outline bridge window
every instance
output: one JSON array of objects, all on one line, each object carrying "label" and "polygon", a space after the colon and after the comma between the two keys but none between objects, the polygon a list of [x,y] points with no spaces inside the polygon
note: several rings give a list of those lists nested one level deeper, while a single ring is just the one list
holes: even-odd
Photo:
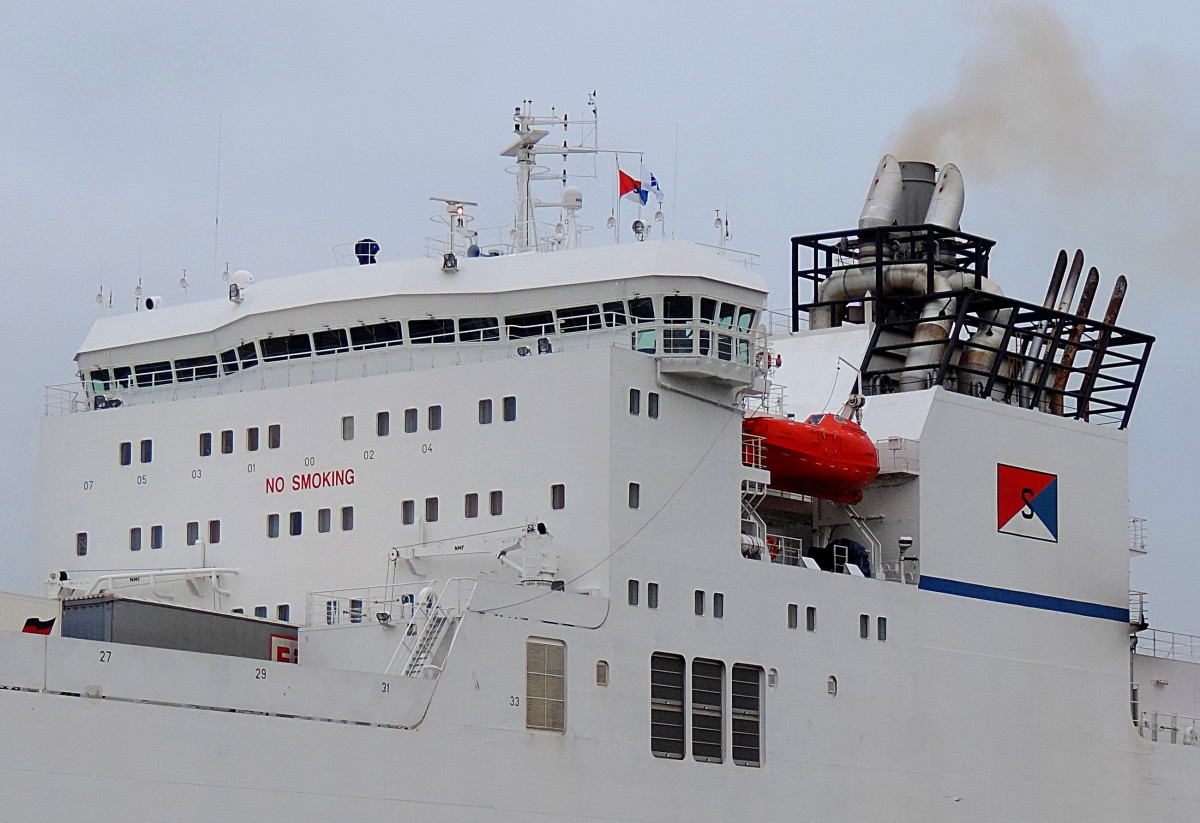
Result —
[{"label": "bridge window", "polygon": [[199,455],[203,457],[211,456],[212,452],[212,432],[204,432],[199,435]]},{"label": "bridge window", "polygon": [[762,668],[743,664],[734,664],[731,671],[732,759],[736,765],[756,767],[761,766],[761,698]]},{"label": "bridge window", "polygon": [[607,327],[626,326],[627,320],[623,301],[603,302],[604,322]]},{"label": "bridge window", "polygon": [[134,366],[134,371],[136,382],[139,387],[147,387],[168,384],[172,382],[172,369],[170,361],[161,361]]},{"label": "bridge window", "polygon": [[451,319],[435,318],[409,320],[410,343],[415,344],[446,343],[453,343],[455,339],[454,321]]},{"label": "bridge window", "polygon": [[479,509],[479,497],[477,493],[467,493],[464,499],[464,514],[466,518],[474,518],[478,517]]},{"label": "bridge window", "polygon": [[565,642],[530,638],[527,642],[527,663],[526,728],[561,732],[565,732]]},{"label": "bridge window", "polygon": [[651,751],[654,756],[681,760],[684,756],[685,726],[684,720],[685,700],[685,662],[682,656],[657,652],[652,654],[650,666],[651,701],[651,722],[650,735]]},{"label": "bridge window", "polygon": [[177,382],[190,382],[194,380],[211,379],[218,377],[217,355],[206,355],[197,357],[179,359],[175,361],[175,373]]},{"label": "bridge window", "polygon": [[600,310],[598,305],[593,304],[561,309],[557,311],[560,333],[567,333],[583,331],[597,330],[602,327]]},{"label": "bridge window", "polygon": [[132,376],[132,369],[128,366],[118,366],[113,368],[114,385],[118,388],[127,388],[131,387],[133,383]]},{"label": "bridge window", "polygon": [[331,354],[348,352],[349,348],[346,331],[342,329],[328,329],[312,333],[313,343],[317,355],[321,356]]},{"label": "bridge window", "polygon": [[[663,305],[664,323],[688,323],[694,319],[693,310],[693,300],[692,296],[671,295],[663,297]],[[664,332],[664,352],[669,353],[688,353],[693,350],[692,333],[692,328],[669,329]]]},{"label": "bridge window", "polygon": [[311,339],[307,333],[275,337],[271,337],[260,340],[259,344],[262,350],[264,363],[306,357],[310,356],[312,351]]},{"label": "bridge window", "polygon": [[699,762],[723,762],[723,736],[724,664],[720,661],[697,658],[692,660],[692,757]]},{"label": "bridge window", "polygon": [[239,369],[248,369],[258,364],[258,355],[254,342],[248,342],[239,345],[236,349],[232,349],[222,352],[220,356],[223,373],[228,374],[236,373]]},{"label": "bridge window", "polygon": [[350,336],[352,347],[356,350],[371,349],[402,344],[403,337],[400,321],[391,321],[359,326],[350,329]]},{"label": "bridge window", "polygon": [[500,340],[499,326],[497,317],[478,317],[476,318],[463,318],[458,321],[459,337],[460,342],[491,342]]},{"label": "bridge window", "polygon": [[509,339],[516,339],[553,334],[555,326],[552,311],[540,311],[506,317],[505,322]]},{"label": "bridge window", "polygon": [[142,529],[139,527],[134,527],[130,529],[129,542],[129,547],[130,551],[140,551],[142,547]]},{"label": "bridge window", "polygon": [[234,434],[233,430],[223,430],[221,433],[221,450],[222,454],[231,454],[234,449]]},{"label": "bridge window", "polygon": [[280,448],[281,440],[281,428],[280,424],[273,424],[268,427],[268,448],[272,449],[276,449]]},{"label": "bridge window", "polygon": [[75,543],[77,556],[86,556],[88,549],[88,532],[77,532]]}]

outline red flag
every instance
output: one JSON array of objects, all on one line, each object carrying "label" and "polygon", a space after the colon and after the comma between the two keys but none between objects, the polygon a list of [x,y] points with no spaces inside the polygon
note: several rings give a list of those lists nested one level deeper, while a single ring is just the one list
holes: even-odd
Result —
[{"label": "red flag", "polygon": [[642,187],[640,181],[634,178],[622,170],[618,169],[619,181],[619,196],[632,198],[644,206],[647,201],[647,193]]},{"label": "red flag", "polygon": [[50,635],[56,622],[54,617],[48,620],[41,620],[35,617],[26,619],[22,632],[40,635]]}]

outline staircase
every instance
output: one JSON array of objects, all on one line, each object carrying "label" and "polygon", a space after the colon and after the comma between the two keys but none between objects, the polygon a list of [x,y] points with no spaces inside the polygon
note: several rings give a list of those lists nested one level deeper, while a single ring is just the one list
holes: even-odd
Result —
[{"label": "staircase", "polygon": [[[454,635],[474,589],[474,579],[451,577],[437,595],[423,593],[418,597],[413,614],[405,627],[403,636],[385,671],[386,674],[415,678],[425,676],[428,671],[435,678],[440,672],[440,666],[434,664],[434,658],[448,634],[452,645]],[[432,581],[427,591],[432,592],[434,583]],[[448,648],[442,662],[449,653]]]}]

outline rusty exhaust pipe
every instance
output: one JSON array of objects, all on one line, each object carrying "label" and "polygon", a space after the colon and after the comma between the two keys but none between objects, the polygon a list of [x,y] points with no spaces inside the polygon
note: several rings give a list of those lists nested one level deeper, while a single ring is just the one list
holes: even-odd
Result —
[{"label": "rusty exhaust pipe", "polygon": [[[1105,328],[1095,342],[1095,347],[1084,377],[1084,382],[1081,388],[1080,405],[1075,417],[1088,421],[1090,412],[1089,405],[1090,397],[1098,377],[1099,370],[1111,335],[1109,329]],[[1103,321],[1106,327],[1115,326],[1127,289],[1127,281],[1124,275],[1120,275],[1116,282]]]},{"label": "rusty exhaust pipe", "polygon": [[[1054,375],[1053,390],[1051,394],[1051,413],[1061,416],[1064,412],[1064,397],[1073,364],[1084,329],[1083,322],[1076,322],[1073,326],[1059,366]],[[1087,319],[1099,284],[1099,272],[1094,266],[1090,268],[1080,298],[1076,314],[1081,321]]]}]

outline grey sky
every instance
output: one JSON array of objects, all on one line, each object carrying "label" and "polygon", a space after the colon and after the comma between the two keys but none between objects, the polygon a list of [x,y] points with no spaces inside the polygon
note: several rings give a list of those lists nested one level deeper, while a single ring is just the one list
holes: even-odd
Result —
[{"label": "grey sky", "polygon": [[[602,144],[640,150],[667,191],[668,223],[680,237],[713,242],[712,210],[730,208],[736,247],[760,253],[776,306],[784,306],[790,235],[852,226],[876,162],[914,111],[995,94],[1000,106],[1023,107],[1021,72],[989,69],[990,91],[962,90],[982,43],[1016,36],[988,14],[996,3],[835,3],[620,3],[596,4],[134,3],[0,3],[0,272],[4,285],[3,471],[0,475],[5,541],[0,587],[27,589],[45,572],[24,561],[34,530],[34,441],[44,385],[73,379],[72,354],[97,314],[96,289],[112,289],[117,310],[129,310],[139,270],[148,293],[181,302],[180,269],[187,267],[192,301],[220,294],[223,263],[267,277],[332,266],[332,247],[371,233],[387,258],[418,256],[432,230],[429,195],[464,196],[480,201],[480,225],[497,225],[509,219],[512,183],[499,156],[513,106],[525,98],[578,115],[588,90],[599,90]],[[1196,397],[1195,317],[1200,296],[1189,254],[1199,213],[1197,15],[1191,4],[1169,1],[1144,12],[1124,3],[1050,3],[1078,57],[1081,76],[1116,120],[1085,118],[1077,130],[1053,101],[1029,116],[1062,137],[1044,142],[1068,155],[1099,156],[1094,179],[1066,187],[1052,164],[1014,151],[987,170],[972,150],[931,160],[959,163],[968,187],[963,229],[998,240],[992,274],[1010,295],[1039,300],[1058,248],[1081,248],[1102,273],[1104,296],[1120,271],[1131,277],[1123,322],[1159,337],[1132,427],[1132,510],[1149,518],[1151,554],[1134,562],[1134,587],[1151,589],[1151,616],[1157,626],[1200,633],[1194,592],[1200,565],[1186,526],[1196,488],[1200,449],[1182,418]],[[222,124],[221,229],[214,269],[217,133]],[[601,227],[610,210],[606,197],[591,197],[583,221]]]}]

